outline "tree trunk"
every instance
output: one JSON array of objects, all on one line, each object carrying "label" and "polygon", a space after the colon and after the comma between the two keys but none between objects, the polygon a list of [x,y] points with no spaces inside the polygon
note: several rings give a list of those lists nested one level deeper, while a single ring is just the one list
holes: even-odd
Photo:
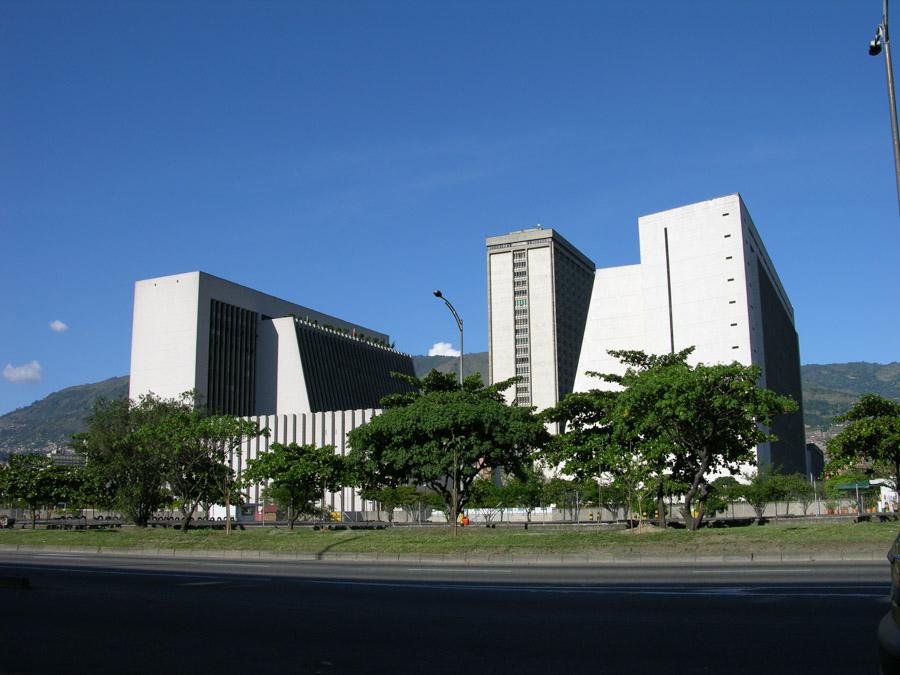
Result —
[{"label": "tree trunk", "polygon": [[657,498],[658,520],[660,528],[665,529],[667,525],[666,520],[665,504],[662,486],[658,487]]},{"label": "tree trunk", "polygon": [[698,530],[702,522],[705,515],[705,503],[701,502],[697,509],[697,516],[692,519],[692,523],[691,530]]},{"label": "tree trunk", "polygon": [[190,522],[196,510],[198,504],[196,502],[189,511],[183,507],[182,510],[183,517],[182,519],[181,528],[183,532],[187,532],[190,526]]},{"label": "tree trunk", "polygon": [[231,500],[230,487],[228,477],[230,472],[233,459],[233,450],[229,447],[228,462],[225,477],[225,504],[226,516],[225,531],[226,535],[230,535],[231,531]]},{"label": "tree trunk", "polygon": [[894,478],[895,484],[894,488],[896,493],[900,494],[900,455],[899,453],[895,461],[895,473]]},{"label": "tree trunk", "polygon": [[[682,508],[682,516],[689,530],[693,531],[698,530],[705,514],[705,505],[702,494],[697,495],[693,495],[689,492],[685,497],[685,502]],[[698,504],[696,517],[694,516],[692,508],[696,496]]]}]

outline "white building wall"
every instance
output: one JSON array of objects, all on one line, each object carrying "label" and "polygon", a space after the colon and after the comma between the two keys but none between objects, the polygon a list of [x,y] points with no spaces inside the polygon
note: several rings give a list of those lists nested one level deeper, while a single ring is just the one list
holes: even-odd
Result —
[{"label": "white building wall", "polygon": [[[311,444],[317,447],[334,445],[336,454],[347,454],[350,449],[346,435],[353,429],[363,425],[382,412],[380,409],[365,409],[289,415],[273,415],[247,418],[257,422],[261,428],[269,428],[269,437],[248,438],[244,440],[239,450],[231,460],[238,482],[249,461],[270,450],[271,444]],[[375,508],[372,502],[363,502],[356,489],[345,488],[335,493],[326,493],[326,503],[333,511],[340,512],[358,513]],[[262,492],[265,485],[259,484],[243,489],[244,501],[251,505],[261,505],[263,501]]]},{"label": "white building wall", "polygon": [[[490,254],[488,259],[490,284],[489,293],[490,382],[498,382],[515,376],[515,353],[513,298],[512,252]],[[503,394],[509,402],[515,398],[515,388],[511,387]]]},{"label": "white building wall", "polygon": [[[675,352],[691,345],[696,348],[690,362],[751,364],[746,273],[744,258],[740,200],[736,194],[639,218],[641,263],[644,268],[644,283],[648,342],[647,350],[657,354],[669,352],[674,344]],[[671,326],[669,312],[669,287],[671,287]],[[668,263],[666,253],[668,243]]]},{"label": "white building wall", "polygon": [[558,389],[556,359],[554,288],[551,249],[547,247],[528,249],[528,285],[530,344],[531,358],[531,405],[540,410],[556,405]]},{"label": "white building wall", "polygon": [[608,354],[608,350],[635,350],[644,349],[646,344],[643,298],[642,265],[630,265],[621,267],[597,269],[575,383],[574,391],[586,391],[592,389],[604,389],[614,386],[595,377],[586,376],[586,371],[621,374],[626,370],[621,362]]},{"label": "white building wall", "polygon": [[206,399],[209,350],[210,303],[213,299],[270,317],[286,317],[291,315],[350,331],[354,331],[388,342],[388,335],[199,271],[137,281],[135,287],[129,396],[134,399],[145,393],[152,392],[162,397],[173,397],[194,388]]},{"label": "white building wall", "polygon": [[277,360],[275,367],[276,406],[274,410],[278,412],[289,411],[296,413],[307,413],[311,411],[302,362],[300,355],[295,325],[292,317],[273,319],[271,323],[277,336]]},{"label": "white building wall", "polygon": [[189,273],[140,281],[135,284],[129,395],[133,399],[150,392],[164,398],[171,398],[195,388],[196,380],[198,331],[197,320],[200,272]]}]

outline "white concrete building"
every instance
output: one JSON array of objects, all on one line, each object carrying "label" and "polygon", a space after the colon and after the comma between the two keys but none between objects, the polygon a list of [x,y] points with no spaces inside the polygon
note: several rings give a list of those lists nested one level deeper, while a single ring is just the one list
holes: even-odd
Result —
[{"label": "white concrete building", "polygon": [[[194,389],[215,412],[256,419],[270,435],[247,439],[231,461],[238,480],[249,460],[269,450],[271,443],[314,444],[317,448],[332,444],[339,455],[348,453],[347,434],[379,413],[378,406],[383,395],[407,391],[410,385],[389,375],[392,371],[414,375],[412,358],[389,347],[389,335],[197,271],[139,281],[135,285],[130,384],[129,397],[135,399],[150,392],[167,399]],[[326,506],[353,519],[376,507],[360,498],[358,491],[348,488],[326,496]],[[261,518],[263,484],[245,490],[244,503],[234,511],[240,519],[255,520]],[[224,507],[215,507],[214,515],[224,515]]]},{"label": "white concrete building", "polygon": [[[660,354],[695,346],[691,362],[755,364],[762,369],[761,385],[792,397],[802,406],[799,352],[793,309],[741,197],[735,194],[640,217],[640,264],[598,269],[593,277],[574,378],[571,390],[581,391],[604,386],[602,381],[586,376],[586,371],[623,373],[622,363],[607,354],[608,350],[631,349]],[[532,230],[487,239],[490,300],[489,318],[491,381],[498,381],[514,370],[508,308],[512,290],[506,262],[495,257],[502,251],[496,245],[509,243],[510,256],[543,231]],[[773,430],[780,441],[758,447],[760,462],[776,464],[788,472],[806,472],[805,437],[801,411],[775,419]],[[529,375],[534,391],[560,392],[532,398],[531,404],[542,408],[555,404],[566,392],[553,387],[559,372],[540,360],[532,360]],[[550,333],[559,323],[559,314],[545,313],[538,330]],[[572,294],[573,306],[580,308],[586,295],[581,291]]]},{"label": "white concrete building", "polygon": [[514,390],[505,395],[521,404],[547,408],[573,390],[577,363],[595,268],[593,263],[554,230],[534,228],[487,239],[489,342],[489,378],[493,383],[515,376],[522,377]]},{"label": "white concrete building", "polygon": [[193,272],[137,281],[135,287],[129,398],[135,399],[149,392],[168,399],[194,389],[213,411],[242,416],[309,413],[336,410],[376,408],[382,396],[407,390],[407,384],[390,376],[391,371],[414,374],[411,357],[389,348],[390,336],[201,272]]}]

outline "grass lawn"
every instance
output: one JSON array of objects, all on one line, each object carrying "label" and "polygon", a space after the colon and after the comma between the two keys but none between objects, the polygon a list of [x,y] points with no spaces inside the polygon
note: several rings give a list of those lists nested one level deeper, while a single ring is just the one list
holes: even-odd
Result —
[{"label": "grass lawn", "polygon": [[123,548],[237,550],[307,553],[465,554],[525,554],[611,552],[631,551],[652,554],[735,554],[791,551],[802,553],[838,552],[886,553],[898,532],[897,523],[784,523],[724,529],[705,529],[695,532],[683,530],[652,530],[641,533],[604,531],[586,526],[581,530],[505,528],[462,528],[455,540],[446,528],[395,528],[384,530],[313,531],[309,529],[253,528],[228,535],[221,531],[201,530],[182,532],[173,530],[126,528],[104,531],[0,530],[0,545],[82,546],[92,548]]}]

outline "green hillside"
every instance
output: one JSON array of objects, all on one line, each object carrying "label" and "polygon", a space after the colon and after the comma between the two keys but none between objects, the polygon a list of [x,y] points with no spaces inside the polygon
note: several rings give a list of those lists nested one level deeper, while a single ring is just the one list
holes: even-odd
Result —
[{"label": "green hillside", "polygon": [[[433,369],[447,373],[451,372],[458,373],[459,363],[458,357],[436,356],[413,356],[413,360],[416,376],[422,377]],[[463,361],[464,376],[468,376],[476,372],[480,373],[484,382],[488,380],[488,367],[487,352],[478,352],[480,353],[465,354]]]},{"label": "green hillside", "polygon": [[0,451],[15,452],[47,449],[67,442],[70,435],[84,429],[83,420],[88,413],[94,400],[98,398],[117,398],[127,396],[128,388],[128,376],[109,378],[100,382],[70,387],[53,393],[30,405],[13,411],[0,417]]},{"label": "green hillside", "polygon": [[847,411],[863,393],[874,393],[900,401],[900,363],[881,364],[864,362],[852,362],[840,364],[809,364],[801,367],[805,424],[811,429],[827,431],[833,426],[832,417]]},{"label": "green hillside", "polygon": [[[47,449],[66,443],[71,434],[83,430],[83,421],[96,397],[114,398],[127,396],[128,376],[122,376],[95,383],[66,388],[30,405],[0,416],[0,457],[5,453]],[[848,410],[862,393],[874,392],[900,401],[900,363],[881,364],[859,362],[838,364],[810,364],[801,367],[804,392],[804,415],[809,439],[822,445],[836,430],[832,421],[833,417]],[[422,376],[434,368],[444,372],[457,372],[459,360],[455,357],[433,356],[414,356],[413,360],[416,374]],[[487,352],[466,354],[464,361],[465,375],[481,372],[483,380],[487,379]]]}]

